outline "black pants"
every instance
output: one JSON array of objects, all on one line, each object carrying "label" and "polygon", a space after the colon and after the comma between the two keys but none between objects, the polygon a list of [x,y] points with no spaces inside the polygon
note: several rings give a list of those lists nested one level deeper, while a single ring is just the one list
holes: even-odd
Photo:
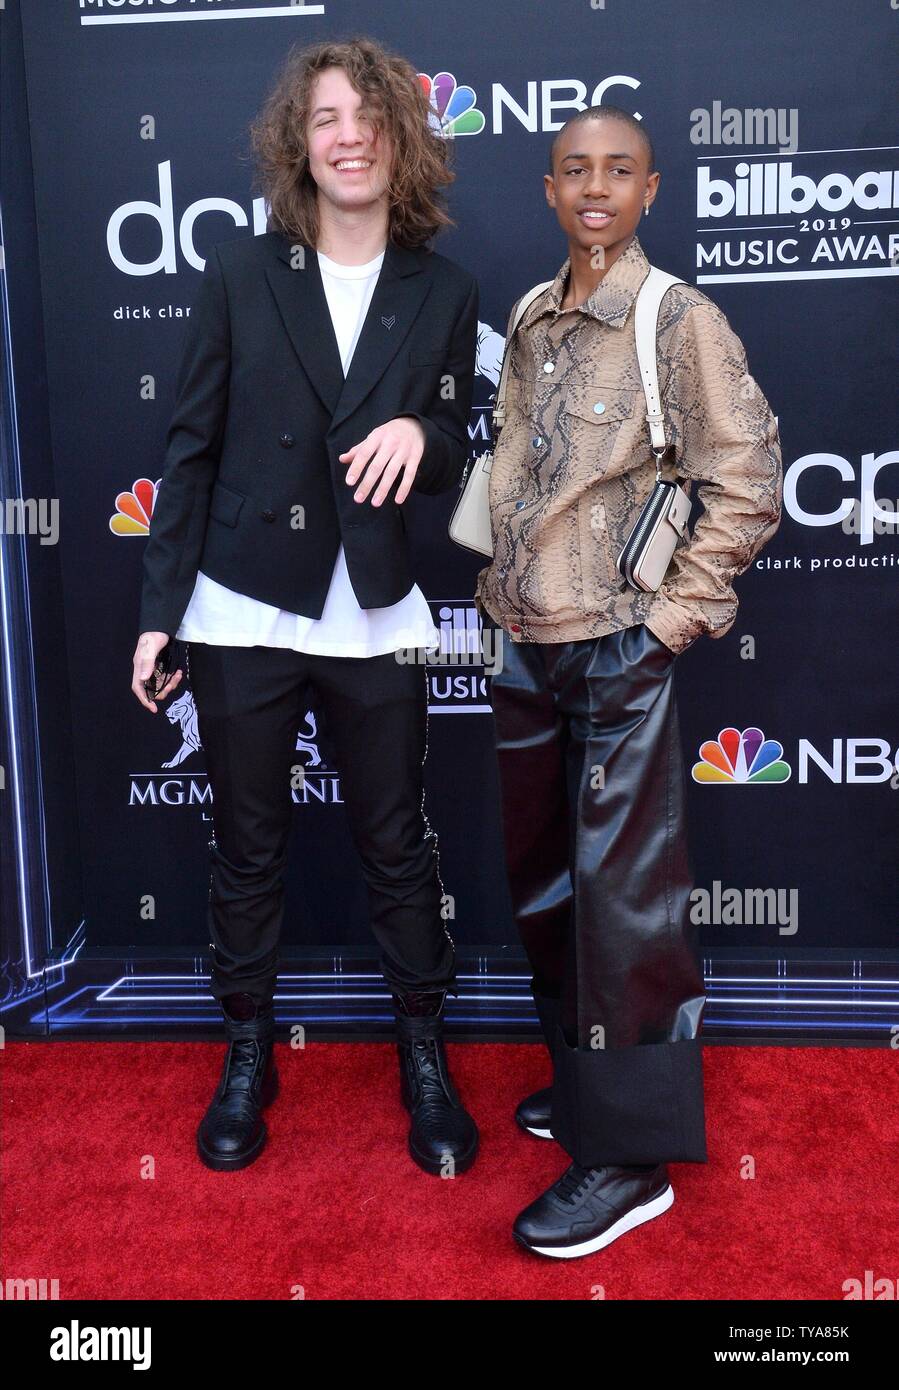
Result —
[{"label": "black pants", "polygon": [[551,1133],[584,1167],[706,1160],[700,1028],[705,996],[694,925],[688,920],[692,877],[685,823],[685,780],[673,681],[674,654],[642,623],[595,639],[547,644],[502,642],[502,665],[492,684],[508,875],[515,916],[533,973],[535,1000],[554,1063]]},{"label": "black pants", "polygon": [[216,998],[243,991],[261,1002],[271,999],[275,987],[283,913],[283,872],[293,809],[290,769],[302,763],[295,746],[307,709],[313,702],[335,749],[349,826],[366,881],[372,928],[379,944],[384,977],[395,991],[454,987],[454,948],[441,914],[443,891],[438,872],[436,838],[424,814],[423,767],[427,744],[427,681],[425,665],[399,662],[393,653],[367,658],[330,657],[262,646],[234,647],[192,643],[188,645],[189,673],[213,796],[213,840],[208,917],[212,991]]}]

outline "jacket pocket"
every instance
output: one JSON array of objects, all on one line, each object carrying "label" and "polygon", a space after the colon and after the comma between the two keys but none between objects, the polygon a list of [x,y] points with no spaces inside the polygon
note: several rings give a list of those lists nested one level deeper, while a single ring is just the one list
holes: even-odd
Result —
[{"label": "jacket pocket", "polygon": [[213,487],[210,502],[209,513],[211,517],[220,522],[231,527],[236,527],[241,509],[246,499],[244,495],[237,492],[216,481]]},{"label": "jacket pocket", "polygon": [[646,404],[642,389],[627,389],[594,381],[570,386],[562,401],[559,422],[570,456],[570,475],[585,486],[628,472],[642,465],[650,454],[650,437],[645,418]]},{"label": "jacket pocket", "polygon": [[632,418],[638,412],[638,397],[645,401],[642,391],[638,393],[631,389],[624,389],[594,382],[571,386],[566,392],[562,408],[565,413],[573,415],[596,426],[615,424]]}]

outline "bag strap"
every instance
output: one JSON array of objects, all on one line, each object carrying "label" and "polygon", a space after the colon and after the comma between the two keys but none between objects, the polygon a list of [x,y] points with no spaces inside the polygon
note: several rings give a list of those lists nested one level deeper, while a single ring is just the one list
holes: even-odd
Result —
[{"label": "bag strap", "polygon": [[[657,477],[661,476],[660,461],[667,450],[663,416],[659,393],[657,361],[657,323],[662,299],[671,285],[686,283],[683,279],[652,266],[644,280],[637,295],[635,309],[635,337],[639,368],[647,406],[646,418],[650,431],[652,451],[656,457]],[[502,428],[505,418],[505,400],[511,343],[518,325],[532,302],[552,284],[551,280],[536,285],[518,301],[511,332],[505,346],[493,417],[494,433]]]},{"label": "bag strap", "polygon": [[492,417],[494,437],[503,426],[505,421],[505,401],[511,345],[516,330],[528,307],[539,295],[553,284],[553,279],[536,285],[523,296],[518,302],[511,331],[504,347],[503,359],[495,404]]},{"label": "bag strap", "polygon": [[658,317],[662,299],[671,285],[687,283],[681,278],[651,267],[638,292],[635,310],[635,337],[639,368],[647,406],[646,419],[649,425],[652,451],[656,458],[657,479],[661,478],[660,462],[667,449],[663,416],[659,393],[656,338]]}]

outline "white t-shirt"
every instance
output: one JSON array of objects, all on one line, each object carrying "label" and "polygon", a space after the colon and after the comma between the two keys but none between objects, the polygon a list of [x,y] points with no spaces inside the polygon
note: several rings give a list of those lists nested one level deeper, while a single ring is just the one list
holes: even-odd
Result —
[{"label": "white t-shirt", "polygon": [[[274,607],[225,587],[199,571],[194,590],[176,635],[179,640],[219,645],[284,647],[307,653],[352,657],[366,657],[417,646],[436,646],[440,640],[425,597],[417,584],[397,603],[388,607],[363,609],[359,606],[349,579],[344,549],[340,544],[322,616],[317,620]],[[385,253],[363,265],[341,265],[317,251],[319,268],[344,370],[346,376],[363,325]],[[365,502],[353,505],[370,506],[371,492]]]}]

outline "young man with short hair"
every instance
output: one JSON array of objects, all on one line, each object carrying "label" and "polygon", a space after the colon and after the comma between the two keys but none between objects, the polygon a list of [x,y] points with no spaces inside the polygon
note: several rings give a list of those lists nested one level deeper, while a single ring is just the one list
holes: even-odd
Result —
[{"label": "young man with short hair", "polygon": [[658,326],[659,381],[669,445],[687,493],[695,481],[705,512],[679,544],[658,591],[629,589],[615,562],[656,481],[636,346],[633,305],[650,267],[634,232],[656,196],[660,179],[646,126],[619,108],[594,107],[570,120],[555,139],[544,191],[568,240],[568,256],[550,287],[530,304],[511,342],[506,419],[495,450],[490,482],[494,559],[478,578],[477,604],[503,640],[503,663],[492,683],[508,874],[517,923],[532,967],[535,1001],[554,1066],[553,1087],[521,1102],[517,1120],[527,1132],[556,1139],[572,1160],[562,1177],[518,1216],[513,1233],[528,1250],[562,1259],[589,1254],[667,1209],[674,1200],[665,1163],[706,1161],[700,1031],[705,985],[689,913],[692,878],[686,835],[685,779],[673,679],[675,659],[703,633],[720,638],[732,626],[738,605],[732,584],[778,527],[781,502],[781,457],[776,423],[724,313],[692,284],[674,284],[662,300]]}]

